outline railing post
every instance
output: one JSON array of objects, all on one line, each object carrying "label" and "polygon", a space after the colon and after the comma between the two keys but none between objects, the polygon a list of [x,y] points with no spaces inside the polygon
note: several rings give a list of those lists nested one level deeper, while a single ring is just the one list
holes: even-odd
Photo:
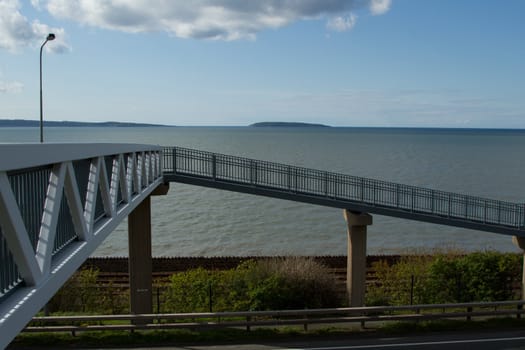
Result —
[{"label": "railing post", "polygon": [[250,183],[253,185],[257,184],[257,164],[254,160],[250,160]]},{"label": "railing post", "polygon": [[451,193],[448,193],[448,216],[450,219],[451,215]]},{"label": "railing post", "polygon": [[468,217],[468,203],[469,205],[468,196],[466,195],[464,197],[465,205],[465,209],[464,216],[466,220]]},{"label": "railing post", "polygon": [[215,181],[216,179],[216,156],[214,153],[212,156],[212,177]]},{"label": "railing post", "polygon": [[172,154],[173,160],[172,158],[173,168],[173,172],[176,173],[177,171],[177,149],[174,147],[172,150],[173,153]]},{"label": "railing post", "polygon": [[411,209],[412,213],[414,211],[415,203],[415,192],[413,186],[411,189]]},{"label": "railing post", "polygon": [[398,184],[396,184],[396,207],[399,208],[400,204],[400,185]]},{"label": "railing post", "polygon": [[324,175],[324,182],[325,196],[328,197],[328,172],[325,172]]},{"label": "railing post", "polygon": [[298,169],[296,168],[294,168],[294,174],[295,188],[295,192],[299,191],[298,190]]},{"label": "railing post", "polygon": [[525,229],[525,203],[522,208],[521,219],[520,217],[521,221],[521,227]]},{"label": "railing post", "polygon": [[287,169],[287,174],[288,190],[291,191],[292,189],[292,181],[291,166],[288,166]]}]

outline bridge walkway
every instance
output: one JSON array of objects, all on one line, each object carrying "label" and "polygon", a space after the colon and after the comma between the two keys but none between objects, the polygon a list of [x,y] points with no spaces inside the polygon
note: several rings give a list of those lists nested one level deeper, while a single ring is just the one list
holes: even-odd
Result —
[{"label": "bridge walkway", "polygon": [[165,181],[183,183],[301,202],[356,211],[484,231],[521,237],[525,237],[525,204],[509,202],[401,184],[272,162],[177,147],[170,147],[163,150],[163,173]]}]

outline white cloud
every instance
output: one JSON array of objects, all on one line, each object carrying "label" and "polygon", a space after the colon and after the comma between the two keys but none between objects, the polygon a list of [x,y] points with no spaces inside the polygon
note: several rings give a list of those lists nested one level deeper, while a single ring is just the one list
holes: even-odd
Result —
[{"label": "white cloud", "polygon": [[67,19],[90,26],[133,33],[142,32],[163,31],[178,37],[185,38],[231,40],[242,39],[252,39],[262,30],[281,27],[297,21],[312,19],[336,18],[330,21],[336,30],[342,27],[349,29],[356,18],[346,14],[361,9],[368,9],[374,14],[381,14],[387,12],[390,6],[390,0],[263,0],[257,1],[235,0],[202,0],[198,1],[178,0],[58,0],[32,0],[39,6],[44,7],[55,17]]},{"label": "white cloud", "polygon": [[371,0],[370,3],[370,11],[375,15],[380,15],[386,13],[390,8],[391,4],[391,0]]},{"label": "white cloud", "polygon": [[342,32],[347,31],[351,29],[355,26],[357,19],[357,15],[356,15],[352,13],[350,15],[344,16],[335,17],[328,21],[327,26],[330,29],[335,31]]},{"label": "white cloud", "polygon": [[0,93],[17,93],[21,92],[23,88],[23,84],[19,82],[14,81],[8,82],[0,81]]},{"label": "white cloud", "polygon": [[[0,48],[6,49],[11,52],[16,52],[25,47],[31,46],[35,47],[42,44],[48,34],[52,32],[56,34],[57,38],[52,45],[47,45],[45,49],[55,52],[64,52],[70,50],[65,41],[65,32],[63,28],[53,28],[36,20],[31,21],[21,14],[21,6],[19,0],[0,0]],[[32,3],[38,5],[34,0]]]}]

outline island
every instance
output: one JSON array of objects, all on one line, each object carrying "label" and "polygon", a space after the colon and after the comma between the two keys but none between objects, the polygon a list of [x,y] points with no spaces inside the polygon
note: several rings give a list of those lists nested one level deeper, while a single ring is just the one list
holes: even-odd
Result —
[{"label": "island", "polygon": [[[49,127],[169,127],[169,125],[153,124],[143,123],[121,122],[110,121],[106,122],[88,122],[66,121],[44,121],[44,126]],[[36,120],[14,119],[0,119],[0,127],[39,127],[40,121]]]},{"label": "island", "polygon": [[299,122],[260,122],[249,125],[251,127],[317,127],[315,128],[322,127],[330,127],[330,126],[322,124],[309,123]]}]

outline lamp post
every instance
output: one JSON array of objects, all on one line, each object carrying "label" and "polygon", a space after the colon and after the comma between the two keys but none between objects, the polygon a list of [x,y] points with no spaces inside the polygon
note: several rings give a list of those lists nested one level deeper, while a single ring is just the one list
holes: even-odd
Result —
[{"label": "lamp post", "polygon": [[41,46],[40,51],[40,143],[43,143],[43,108],[42,89],[42,56],[43,48],[47,42],[55,39],[55,34],[51,33],[49,33],[44,42]]}]

